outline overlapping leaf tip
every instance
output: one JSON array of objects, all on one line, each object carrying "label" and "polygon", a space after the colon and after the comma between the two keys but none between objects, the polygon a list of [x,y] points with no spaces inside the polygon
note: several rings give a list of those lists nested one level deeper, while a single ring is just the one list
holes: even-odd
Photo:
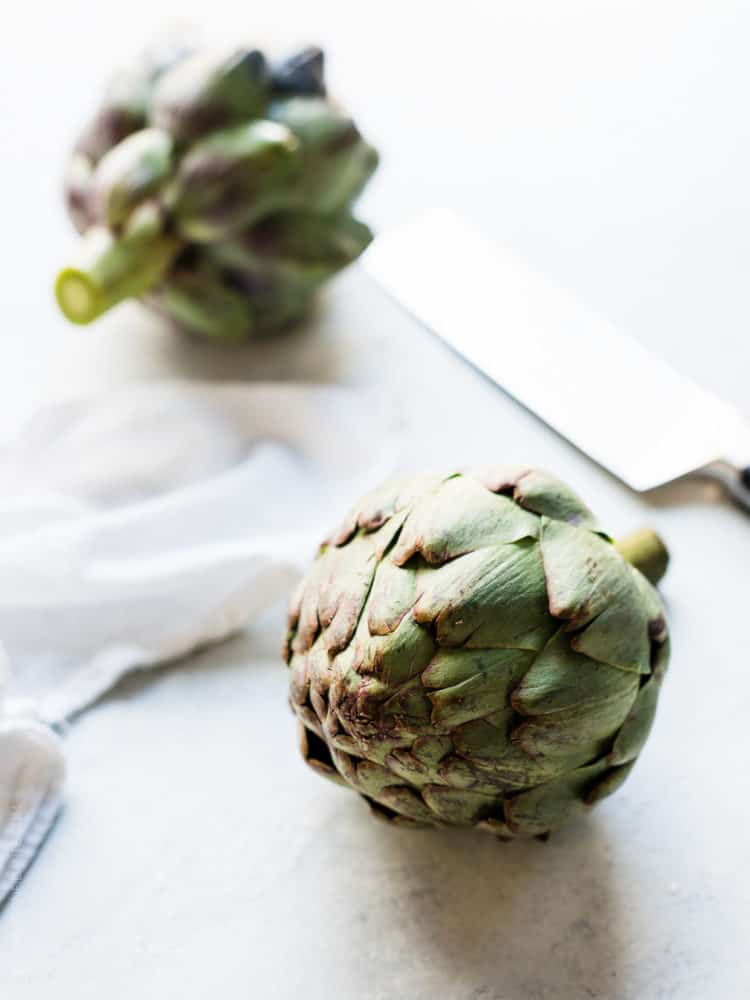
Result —
[{"label": "overlapping leaf tip", "polygon": [[290,669],[291,703],[300,723],[303,755],[316,770],[357,790],[380,816],[400,824],[469,826],[506,838],[547,835],[568,817],[614,791],[630,772],[649,732],[670,650],[664,614],[657,592],[636,568],[623,559],[580,499],[557,478],[537,469],[492,467],[442,476],[417,476],[388,483],[364,497],[326,543],[290,603],[285,657]]}]

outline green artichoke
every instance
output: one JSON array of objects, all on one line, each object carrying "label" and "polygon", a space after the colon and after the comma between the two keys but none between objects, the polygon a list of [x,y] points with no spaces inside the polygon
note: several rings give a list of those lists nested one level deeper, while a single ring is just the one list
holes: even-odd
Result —
[{"label": "green artichoke", "polygon": [[352,216],[351,206],[377,167],[377,153],[362,137],[350,116],[325,96],[322,50],[310,47],[276,64],[255,49],[236,48],[228,52],[189,52],[178,45],[143,58],[139,66],[115,77],[97,114],[79,139],[69,163],[66,184],[67,209],[82,238],[75,262],[59,273],[55,293],[63,313],[74,323],[88,323],[125,298],[137,297],[185,329],[212,338],[235,340],[275,332],[305,317],[321,284],[359,256],[373,238],[369,228]]},{"label": "green artichoke", "polygon": [[615,791],[629,774],[647,738],[670,651],[662,604],[653,586],[666,569],[667,551],[653,532],[640,532],[619,547],[600,531],[591,512],[564,483],[539,470],[496,467],[445,476],[422,476],[389,483],[365,497],[326,543],[291,601],[285,655],[290,671],[291,703],[300,723],[302,751],[308,763],[321,773],[358,791],[379,816],[400,824],[473,827],[506,838],[548,835],[570,817]]}]

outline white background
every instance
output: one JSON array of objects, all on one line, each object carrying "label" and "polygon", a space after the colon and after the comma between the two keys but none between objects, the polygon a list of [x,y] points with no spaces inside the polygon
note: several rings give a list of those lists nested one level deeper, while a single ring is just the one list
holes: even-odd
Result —
[{"label": "white background", "polygon": [[146,682],[132,682],[76,724],[67,741],[72,773],[66,813],[18,896],[0,918],[0,993],[15,1000],[61,998],[340,997],[481,1000],[740,998],[750,993],[750,877],[747,866],[750,653],[747,614],[750,520],[698,488],[673,489],[648,503],[631,495],[453,358],[353,271],[337,282],[314,329],[285,343],[228,354],[178,340],[131,305],[88,329],[69,328],[56,313],[49,288],[71,238],[58,190],[66,150],[94,102],[107,70],[172,18],[205,24],[211,36],[263,42],[321,41],[329,51],[329,79],[383,154],[383,166],[363,201],[363,213],[379,227],[436,203],[456,208],[676,365],[750,413],[747,271],[750,258],[750,6],[725,2],[408,3],[91,3],[15,4],[0,41],[0,216],[3,220],[0,357],[0,418],[5,435],[40,401],[158,375],[383,379],[402,389],[412,423],[406,454],[428,466],[480,460],[520,460],[548,466],[575,484],[615,535],[648,520],[664,534],[675,555],[665,589],[676,648],[653,739],[626,788],[592,815],[545,844],[510,846],[464,835],[396,833],[374,824],[356,799],[308,774],[298,762],[277,652],[281,613],[248,637]]}]

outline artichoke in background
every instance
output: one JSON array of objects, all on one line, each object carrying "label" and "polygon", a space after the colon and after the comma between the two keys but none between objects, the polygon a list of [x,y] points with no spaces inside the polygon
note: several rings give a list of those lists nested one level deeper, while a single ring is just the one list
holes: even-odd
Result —
[{"label": "artichoke in background", "polygon": [[667,553],[657,535],[644,530],[617,546],[600,531],[590,511],[566,485],[543,471],[499,467],[445,476],[422,476],[389,483],[364,498],[322,548],[291,602],[285,655],[290,669],[291,704],[299,720],[303,755],[316,770],[358,791],[380,816],[401,824],[474,827],[504,838],[548,835],[570,817],[615,791],[628,775],[647,738],[670,651],[662,604],[653,586],[666,569]]},{"label": "artichoke in background", "polygon": [[369,228],[351,215],[351,206],[377,167],[377,153],[362,137],[350,116],[326,96],[322,50],[310,47],[276,64],[255,48],[236,48],[228,52],[189,51],[176,45],[143,58],[139,66],[114,78],[97,113],[78,141],[68,166],[66,192],[68,211],[82,238],[76,262],[59,273],[55,290],[61,310],[74,323],[88,323],[125,298],[137,297],[187,330],[210,337],[234,340],[281,330],[305,316],[320,285],[360,255],[372,238]]}]

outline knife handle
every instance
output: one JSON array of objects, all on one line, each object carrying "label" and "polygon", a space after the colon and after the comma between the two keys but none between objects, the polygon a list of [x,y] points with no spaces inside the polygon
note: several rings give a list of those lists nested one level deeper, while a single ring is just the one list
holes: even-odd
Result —
[{"label": "knife handle", "polygon": [[750,513],[750,466],[737,467],[726,462],[715,462],[701,470],[710,478],[720,483],[728,496],[744,510]]}]

